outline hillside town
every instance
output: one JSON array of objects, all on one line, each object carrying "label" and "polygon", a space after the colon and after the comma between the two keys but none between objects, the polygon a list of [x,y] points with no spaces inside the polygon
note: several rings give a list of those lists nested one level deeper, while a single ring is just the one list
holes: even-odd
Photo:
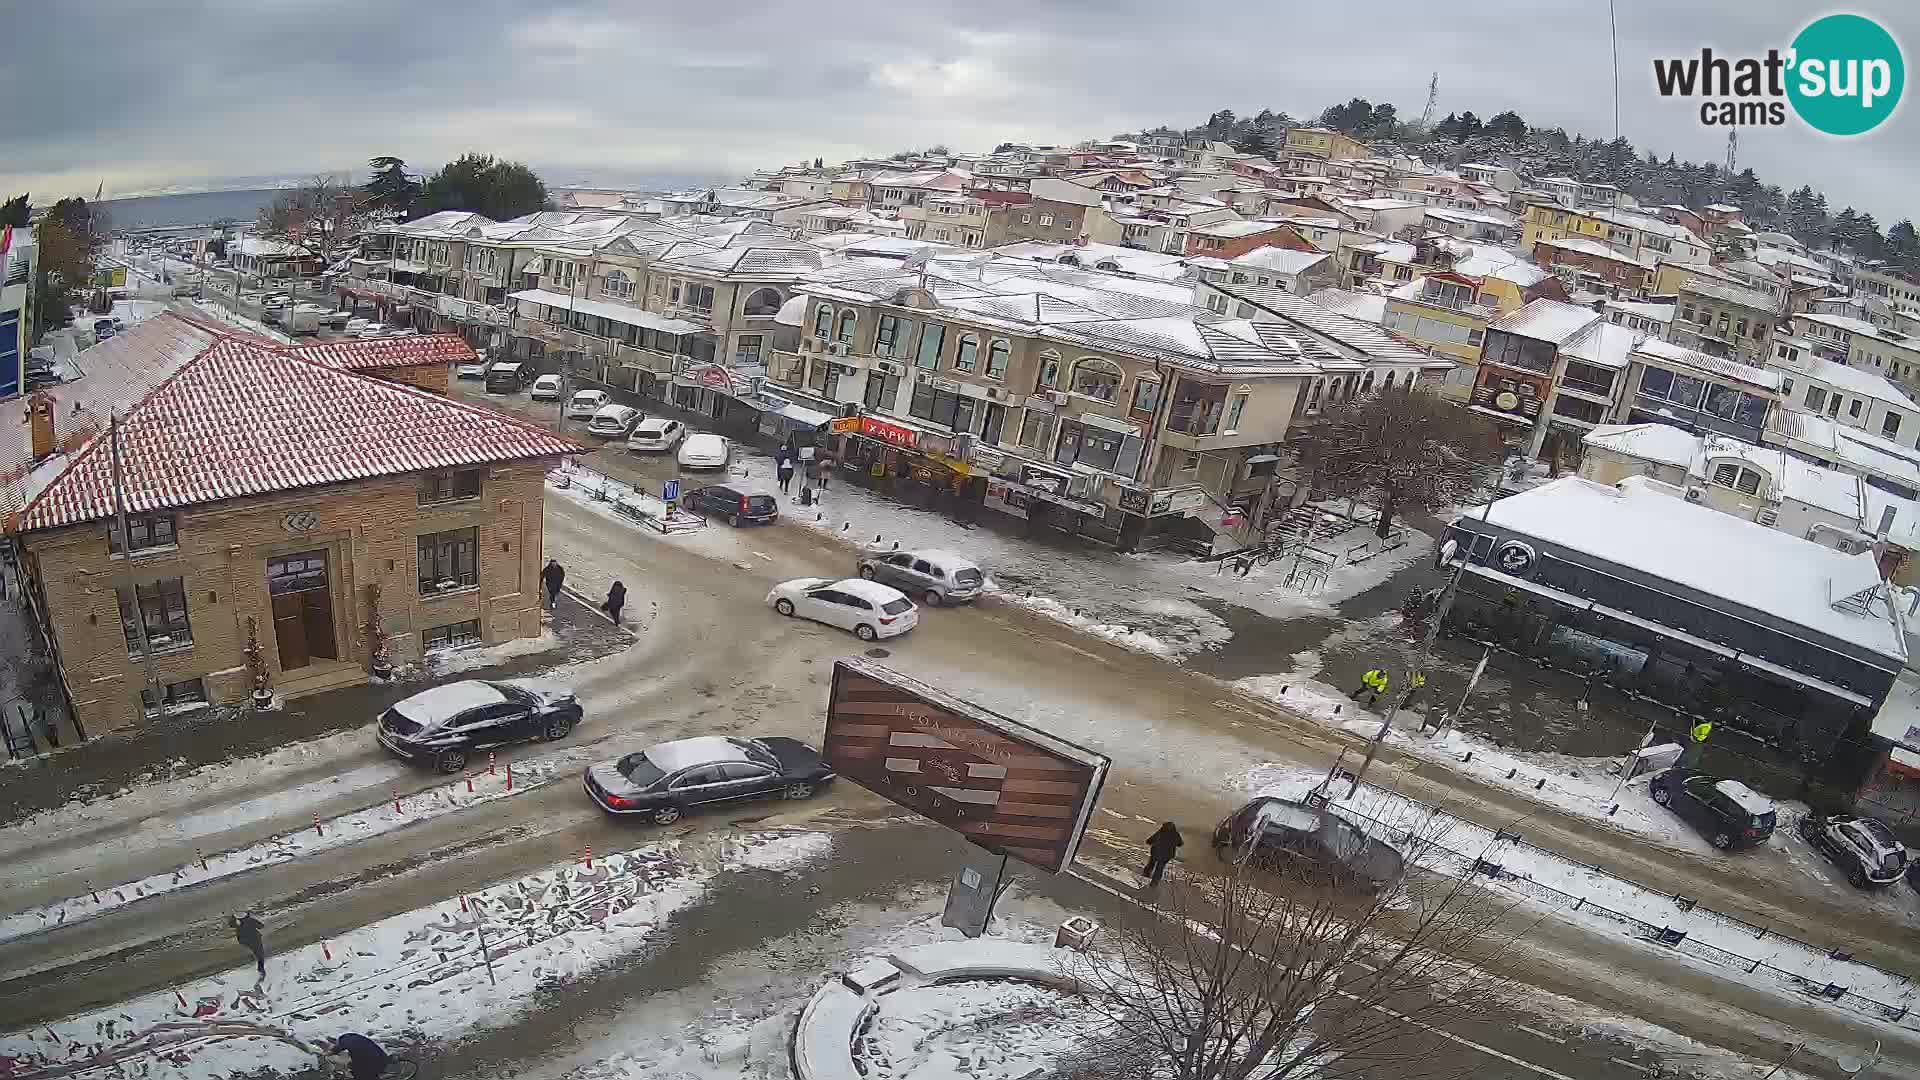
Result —
[{"label": "hillside town", "polygon": [[[1518,159],[1452,160],[1315,124],[1288,126],[1256,153],[1198,129],[786,166],[699,189],[544,188],[530,212],[489,217],[479,204],[423,210],[399,158],[374,158],[372,183],[290,191],[259,222],[122,231],[89,223],[86,287],[40,297],[41,225],[8,228],[0,293],[0,1076],[308,1076],[353,1031],[426,1077],[1909,1076],[1920,1067],[1920,277],[1897,263],[1810,243],[1720,200],[1644,206],[1622,186],[1541,172]],[[1309,979],[1292,968],[1262,976],[1305,995],[1261,1001],[1264,1071],[1173,1071],[1070,1038],[1071,1029],[1195,1024],[1145,1004],[1121,928],[1169,916],[1217,946],[1239,907],[1240,868],[1285,839],[1290,906],[1321,877],[1358,878],[1375,923]],[[1398,934],[1425,946],[1459,889],[1529,925],[1435,952],[1462,967],[1505,951],[1517,994],[1359,975],[1394,954],[1358,938]],[[1362,1029],[1387,1014],[1407,1023],[1383,1054]],[[888,735],[888,708],[944,710]]]}]

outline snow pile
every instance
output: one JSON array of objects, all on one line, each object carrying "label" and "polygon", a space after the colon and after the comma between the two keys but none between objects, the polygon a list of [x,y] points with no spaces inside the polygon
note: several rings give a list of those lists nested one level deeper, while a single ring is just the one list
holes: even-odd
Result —
[{"label": "snow pile", "polygon": [[1026,982],[994,980],[968,980],[907,988],[880,997],[864,1033],[855,1044],[855,1060],[868,1080],[1015,1080],[1050,1066],[1075,1049],[1083,1032],[1104,1022],[1098,1010],[1070,992]]},{"label": "snow pile", "polygon": [[490,645],[474,645],[439,649],[426,652],[418,666],[428,678],[498,666],[511,660],[561,649],[565,643],[549,628],[538,636],[514,639]]},{"label": "snow pile", "polygon": [[776,872],[790,872],[806,864],[824,860],[833,850],[833,838],[828,834],[816,832],[795,834],[771,833],[749,835],[729,840],[722,859],[729,865]]},{"label": "snow pile", "polygon": [[[268,958],[268,977],[258,980],[251,965],[29,1031],[0,1037],[0,1063],[19,1070],[97,1063],[135,1066],[141,1076],[185,1080],[265,1069],[291,1070],[312,1067],[314,1047],[342,1031],[360,1031],[379,1041],[397,1042],[410,1032],[450,1041],[475,1028],[504,1025],[536,1007],[557,979],[586,974],[641,950],[673,914],[704,894],[711,875],[682,862],[671,842],[553,869],[371,924],[331,941]],[[478,942],[485,936],[492,976]]]},{"label": "snow pile", "polygon": [[471,806],[530,790],[563,775],[558,761],[534,759],[513,770],[514,788],[507,790],[507,771],[474,777],[470,793],[465,779],[402,797],[397,807],[391,802],[321,822],[318,829],[309,827],[237,850],[213,854],[182,867],[13,914],[0,921],[0,941],[6,941],[96,917],[152,897],[345,846]]},{"label": "snow pile", "polygon": [[1151,634],[1120,623],[1108,623],[1087,615],[1059,600],[1049,597],[996,592],[994,596],[1003,601],[1012,603],[1081,631],[1104,639],[1122,647],[1177,661],[1184,652]]}]

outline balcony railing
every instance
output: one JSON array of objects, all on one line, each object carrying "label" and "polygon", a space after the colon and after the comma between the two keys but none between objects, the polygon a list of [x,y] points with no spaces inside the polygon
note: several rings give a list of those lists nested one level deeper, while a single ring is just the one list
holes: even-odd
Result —
[{"label": "balcony railing", "polygon": [[1166,423],[1167,430],[1197,437],[1211,436],[1218,433],[1220,421],[1224,412],[1224,402],[1176,402],[1170,411]]},{"label": "balcony railing", "polygon": [[1563,376],[1560,386],[1564,389],[1568,389],[1604,398],[1611,398],[1613,388],[1611,381],[1605,383],[1575,378],[1570,376]]},{"label": "balcony railing", "polygon": [[1497,312],[1497,302],[1488,298],[1473,298],[1445,297],[1436,294],[1422,293],[1415,297],[1415,301],[1428,306],[1476,316],[1490,316]]}]

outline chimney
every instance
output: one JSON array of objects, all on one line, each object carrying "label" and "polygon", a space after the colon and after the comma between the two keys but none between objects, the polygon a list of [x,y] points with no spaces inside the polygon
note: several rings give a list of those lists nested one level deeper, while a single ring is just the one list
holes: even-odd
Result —
[{"label": "chimney", "polygon": [[38,462],[52,455],[56,449],[54,414],[55,403],[52,395],[43,391],[32,395],[29,400],[29,417],[32,461]]}]

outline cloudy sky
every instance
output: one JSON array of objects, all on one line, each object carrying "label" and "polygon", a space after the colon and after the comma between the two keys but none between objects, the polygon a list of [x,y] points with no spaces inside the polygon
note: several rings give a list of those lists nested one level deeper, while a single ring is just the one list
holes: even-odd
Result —
[{"label": "cloudy sky", "polygon": [[[554,181],[619,175],[729,178],[754,168],[820,156],[835,160],[939,143],[982,150],[1000,141],[1073,141],[1161,123],[1197,123],[1222,105],[1247,114],[1266,106],[1301,117],[1356,95],[1397,104],[1401,117],[1420,115],[1430,71],[1440,73],[1439,111],[1517,109],[1528,122],[1610,137],[1613,129],[1608,9],[1604,0],[1296,4],[1263,0],[1188,5],[1160,0],[981,0],[949,5],[922,0],[728,3],[522,0],[57,0],[11,21],[0,99],[13,103],[0,127],[0,195],[30,189],[38,202],[63,193],[131,192],[224,178],[356,169],[378,153],[430,166],[471,148],[528,161]],[[1715,50],[1744,56],[1785,44],[1817,8],[1778,0],[1618,0],[1620,130],[1642,149],[1721,161],[1725,133],[1700,126],[1695,106],[1656,97],[1651,58]],[[1911,103],[1869,137],[1832,141],[1800,127],[1741,130],[1741,161],[1775,184],[1824,187],[1834,208],[1852,202],[1888,221],[1920,212],[1909,203],[1920,158],[1920,112]],[[1880,0],[1862,9],[1910,45],[1920,41],[1920,4]]]}]

